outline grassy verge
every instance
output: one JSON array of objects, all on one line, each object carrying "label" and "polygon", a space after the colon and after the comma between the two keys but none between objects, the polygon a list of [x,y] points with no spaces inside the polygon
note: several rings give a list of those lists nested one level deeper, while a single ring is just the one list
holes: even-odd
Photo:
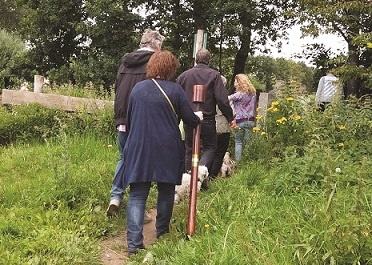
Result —
[{"label": "grassy verge", "polygon": [[[353,166],[343,168],[342,174],[332,171],[322,184],[309,183],[296,180],[296,168],[293,161],[268,166],[261,163],[252,162],[241,164],[238,172],[228,179],[221,179],[213,182],[209,190],[199,194],[196,232],[193,237],[186,239],[187,214],[187,203],[182,203],[175,208],[171,232],[151,247],[132,258],[132,265],[141,263],[148,250],[155,256],[152,264],[322,264],[326,263],[351,264],[362,261],[366,264],[371,261],[372,242],[370,221],[372,216],[371,162],[363,160],[355,173]],[[57,139],[43,144],[19,144],[2,148],[0,175],[0,234],[0,264],[99,264],[99,239],[117,234],[123,227],[125,217],[123,212],[115,221],[108,222],[105,216],[105,209],[117,156],[117,150],[112,140],[100,139],[91,135],[84,135]],[[150,194],[151,199],[148,208],[155,205],[154,194]]]},{"label": "grassy verge", "polygon": [[[238,170],[231,178],[214,181],[208,191],[198,195],[196,234],[187,240],[186,234],[188,206],[186,200],[175,208],[170,233],[161,238],[157,243],[130,259],[132,264],[140,264],[149,251],[153,258],[151,264],[372,264],[372,137],[372,110],[353,99],[332,104],[324,113],[317,112],[307,99],[295,97],[292,92],[275,100],[267,110],[266,118],[257,116],[257,125],[249,143],[246,147]],[[33,105],[13,108],[0,108],[0,153],[0,264],[99,264],[99,241],[105,237],[115,235],[122,231],[125,218],[123,210],[117,219],[107,222],[105,211],[118,154],[112,128],[112,108],[95,115],[89,115],[85,113],[67,114]],[[147,207],[155,207],[154,191],[152,189]]]},{"label": "grassy verge", "polygon": [[98,139],[92,136],[87,135],[83,137],[67,138],[62,138],[42,144],[21,144],[1,149],[2,154],[0,164],[0,216],[0,231],[1,235],[0,244],[0,264],[99,264],[97,239],[111,232],[115,224],[108,223],[104,215],[105,205],[108,199],[110,185],[116,160],[117,152],[110,140]]}]

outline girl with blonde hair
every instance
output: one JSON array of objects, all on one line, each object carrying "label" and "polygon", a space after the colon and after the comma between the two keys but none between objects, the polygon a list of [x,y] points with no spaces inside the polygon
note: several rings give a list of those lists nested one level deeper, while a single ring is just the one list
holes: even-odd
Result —
[{"label": "girl with blonde hair", "polygon": [[243,74],[237,74],[235,77],[234,85],[236,92],[228,97],[233,102],[236,116],[235,117],[236,128],[235,133],[235,158],[237,161],[240,160],[244,146],[249,140],[252,133],[253,127],[255,126],[256,90],[249,79],[247,75]]}]

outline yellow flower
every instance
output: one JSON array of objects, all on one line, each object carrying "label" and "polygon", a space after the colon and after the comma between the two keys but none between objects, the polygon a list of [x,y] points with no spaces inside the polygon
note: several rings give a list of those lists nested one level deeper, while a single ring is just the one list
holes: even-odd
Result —
[{"label": "yellow flower", "polygon": [[274,107],[275,106],[279,105],[279,101],[273,101],[271,105],[272,106]]},{"label": "yellow flower", "polygon": [[297,115],[296,114],[294,118],[296,122],[297,121],[301,119],[301,116]]},{"label": "yellow flower", "polygon": [[265,133],[267,132],[262,131],[264,132],[261,132],[261,134],[262,136],[267,134]]},{"label": "yellow flower", "polygon": [[253,132],[256,132],[260,130],[260,128],[258,127],[253,127]]},{"label": "yellow flower", "polygon": [[258,120],[262,119],[264,117],[261,115],[257,115],[256,118]]},{"label": "yellow flower", "polygon": [[278,112],[280,110],[277,108],[273,108],[273,112]]},{"label": "yellow flower", "polygon": [[339,128],[341,130],[345,130],[346,129],[345,125],[340,125]]},{"label": "yellow flower", "polygon": [[107,146],[110,148],[113,146],[110,144]]},{"label": "yellow flower", "polygon": [[342,142],[337,145],[340,147],[344,147],[344,142],[343,144]]},{"label": "yellow flower", "polygon": [[208,229],[209,228],[209,224],[205,224],[205,228]]},{"label": "yellow flower", "polygon": [[292,101],[295,100],[291,97],[287,97],[286,100],[288,101]]},{"label": "yellow flower", "polygon": [[273,110],[273,109],[272,105],[271,107],[267,108],[267,112],[269,112]]},{"label": "yellow flower", "polygon": [[257,107],[256,109],[257,111],[261,109],[261,107]]},{"label": "yellow flower", "polygon": [[287,118],[283,117],[280,119],[276,120],[276,122],[282,124],[286,121],[287,121]]}]

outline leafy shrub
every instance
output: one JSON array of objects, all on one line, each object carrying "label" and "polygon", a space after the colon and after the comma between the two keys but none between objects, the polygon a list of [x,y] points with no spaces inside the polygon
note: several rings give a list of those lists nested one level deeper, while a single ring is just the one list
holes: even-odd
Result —
[{"label": "leafy shrub", "polygon": [[113,139],[116,137],[113,119],[113,108],[108,106],[103,111],[98,111],[94,114],[90,114],[83,110],[75,113],[69,113],[61,110],[45,108],[39,104],[27,104],[29,105],[11,106],[8,107],[0,106],[0,145],[6,145],[15,142],[42,141],[45,139],[56,137],[60,134],[61,129],[68,134],[80,134],[89,133],[103,137],[109,137]]}]

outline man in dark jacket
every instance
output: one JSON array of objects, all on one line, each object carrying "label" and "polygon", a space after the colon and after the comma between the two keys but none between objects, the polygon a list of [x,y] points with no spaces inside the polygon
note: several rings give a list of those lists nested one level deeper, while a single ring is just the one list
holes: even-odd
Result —
[{"label": "man in dark jacket", "polygon": [[[108,217],[116,215],[123,198],[124,193],[122,176],[118,173],[124,162],[123,152],[127,137],[126,126],[129,97],[133,87],[140,81],[146,79],[146,69],[148,61],[154,52],[161,49],[164,38],[159,32],[146,29],[142,36],[139,49],[133,52],[125,54],[119,67],[115,84],[114,114],[115,122],[118,132],[118,148],[120,153],[120,157],[116,167],[114,178],[112,186],[110,203],[106,213]],[[146,215],[145,216],[145,222],[151,221],[151,217]]]},{"label": "man in dark jacket", "polygon": [[[234,120],[232,108],[230,106],[226,89],[223,84],[221,76],[219,72],[209,67],[211,56],[210,52],[206,49],[202,48],[197,53],[195,57],[196,66],[184,72],[177,78],[176,82],[182,86],[194,111],[196,111],[196,105],[193,101],[193,85],[205,85],[205,102],[201,104],[201,110],[203,113],[204,119],[201,124],[201,140],[203,148],[203,152],[199,164],[207,166],[209,173],[210,171],[212,162],[214,158],[217,145],[216,125],[215,118],[217,105],[230,124]],[[193,134],[193,128],[192,128],[184,124],[186,153],[185,163],[186,171],[191,170],[191,162]]]}]

